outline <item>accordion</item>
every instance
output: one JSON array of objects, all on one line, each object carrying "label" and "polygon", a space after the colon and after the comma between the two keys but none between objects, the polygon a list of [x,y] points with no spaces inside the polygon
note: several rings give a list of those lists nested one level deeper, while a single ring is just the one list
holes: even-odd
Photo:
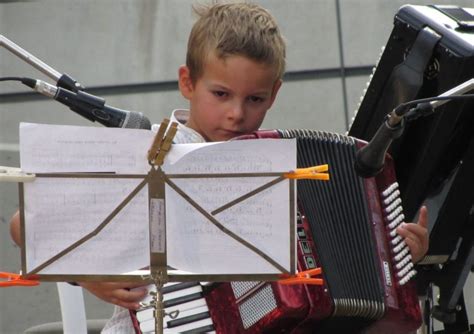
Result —
[{"label": "accordion", "polygon": [[[238,139],[275,138],[296,138],[298,169],[328,163],[331,176],[330,182],[317,182],[309,180],[299,180],[297,187],[298,208],[297,227],[298,272],[318,267],[322,268],[324,285],[283,285],[276,282],[241,282],[219,283],[203,286],[198,283],[173,283],[166,285],[163,292],[165,312],[169,313],[178,310],[178,317],[164,320],[164,333],[332,333],[338,331],[349,333],[413,333],[421,324],[421,314],[415,287],[410,279],[415,273],[407,245],[394,231],[404,221],[404,217],[392,162],[389,158],[384,171],[374,178],[362,179],[356,175],[353,166],[356,151],[365,144],[351,137],[310,130],[270,130],[258,132]],[[131,313],[138,333],[154,332],[154,320],[151,308]]]}]

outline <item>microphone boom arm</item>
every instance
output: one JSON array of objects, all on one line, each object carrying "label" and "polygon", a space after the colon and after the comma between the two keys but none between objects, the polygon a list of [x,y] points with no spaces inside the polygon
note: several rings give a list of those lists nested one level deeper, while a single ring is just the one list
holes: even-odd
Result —
[{"label": "microphone boom arm", "polygon": [[84,90],[83,86],[67,74],[62,74],[57,71],[42,61],[19,46],[4,36],[0,34],[0,46],[2,46],[21,59],[49,77],[56,81],[58,86],[72,91],[76,92],[80,90]]},{"label": "microphone boom arm", "polygon": [[[455,95],[462,95],[474,89],[474,78],[471,79],[439,95],[439,97],[449,97]],[[447,100],[439,100],[430,102],[431,106],[433,109],[438,107],[450,101],[449,99]]]}]

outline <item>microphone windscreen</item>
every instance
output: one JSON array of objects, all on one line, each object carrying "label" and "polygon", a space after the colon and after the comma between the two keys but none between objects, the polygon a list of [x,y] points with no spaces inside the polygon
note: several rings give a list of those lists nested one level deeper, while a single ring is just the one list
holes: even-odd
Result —
[{"label": "microphone windscreen", "polygon": [[141,112],[128,112],[127,116],[122,125],[122,128],[144,129],[151,129],[151,124],[148,118],[144,116]]}]

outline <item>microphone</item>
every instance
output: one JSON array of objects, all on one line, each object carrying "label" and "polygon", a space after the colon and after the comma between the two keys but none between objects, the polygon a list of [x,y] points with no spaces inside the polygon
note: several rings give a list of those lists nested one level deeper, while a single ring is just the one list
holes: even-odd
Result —
[{"label": "microphone", "polygon": [[357,151],[354,164],[355,171],[360,176],[366,178],[374,176],[380,172],[381,172],[384,166],[385,158],[386,153],[393,140],[401,136],[404,128],[405,122],[404,118],[400,117],[395,113],[391,113],[385,117],[384,121],[368,144]]},{"label": "microphone", "polygon": [[151,122],[140,112],[128,111],[112,107],[105,104],[105,100],[101,98],[82,91],[73,92],[63,88],[55,86],[41,80],[32,80],[29,82],[22,82],[41,94],[54,99],[67,106],[73,111],[93,122],[96,121],[108,127],[143,129],[151,129]]},{"label": "microphone", "polygon": [[7,78],[11,80],[18,80],[42,94],[58,101],[66,105],[73,111],[94,122],[96,121],[108,127],[134,128],[141,129],[151,129],[150,121],[141,113],[137,112],[122,110],[105,105],[105,100],[87,93],[83,92],[84,88],[81,84],[67,74],[62,74],[57,71],[10,40],[0,34],[0,47],[4,47],[15,55],[56,81],[58,86],[54,86],[40,80],[35,80],[28,78]]}]

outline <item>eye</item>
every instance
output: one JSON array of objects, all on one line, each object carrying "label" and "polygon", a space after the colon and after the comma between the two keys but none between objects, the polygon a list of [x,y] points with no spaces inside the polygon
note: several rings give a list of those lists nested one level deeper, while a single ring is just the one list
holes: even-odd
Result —
[{"label": "eye", "polygon": [[226,97],[228,95],[227,92],[223,91],[222,91],[217,90],[212,92],[213,94],[214,95],[217,97]]},{"label": "eye", "polygon": [[257,96],[250,96],[249,95],[248,100],[254,103],[260,103],[265,101],[265,99],[261,97]]}]

